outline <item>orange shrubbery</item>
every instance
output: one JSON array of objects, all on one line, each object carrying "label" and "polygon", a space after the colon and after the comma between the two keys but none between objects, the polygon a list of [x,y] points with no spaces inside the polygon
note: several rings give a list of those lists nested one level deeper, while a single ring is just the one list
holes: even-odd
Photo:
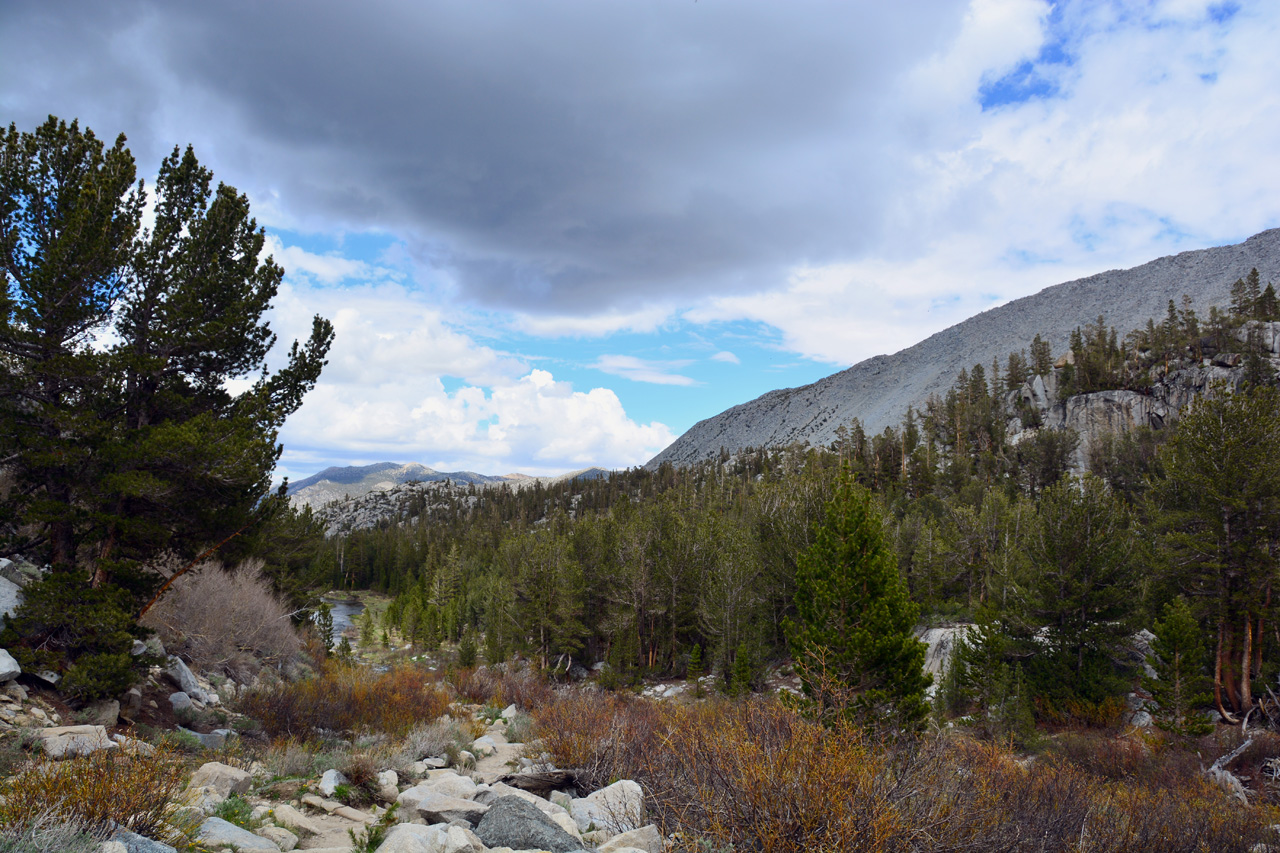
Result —
[{"label": "orange shrubbery", "polygon": [[240,710],[260,722],[267,733],[274,737],[311,738],[321,731],[405,733],[419,723],[434,720],[443,714],[449,705],[449,695],[421,669],[416,667],[400,667],[385,673],[377,673],[368,668],[328,661],[317,676],[299,682],[282,684],[249,692],[241,699]]},{"label": "orange shrubbery", "polygon": [[1127,747],[1089,761],[1081,760],[1083,745],[1026,763],[993,744],[948,735],[889,745],[874,743],[853,727],[824,727],[775,702],[764,700],[676,706],[573,691],[533,713],[544,747],[558,766],[584,768],[588,783],[596,786],[618,778],[633,778],[644,787],[650,816],[691,850],[711,847],[778,853],[797,851],[1089,851],[1245,851],[1266,838],[1271,817],[1260,809],[1240,807],[1198,774],[1152,762],[1137,779],[1115,780],[1114,774],[1141,762]]},{"label": "orange shrubbery", "polygon": [[176,845],[186,845],[197,827],[180,819],[178,809],[184,804],[183,794],[189,775],[184,756],[161,748],[148,755],[136,750],[99,750],[88,755],[67,760],[37,762],[34,766],[0,783],[0,827],[30,826],[52,817],[102,832],[117,823],[135,832]]}]

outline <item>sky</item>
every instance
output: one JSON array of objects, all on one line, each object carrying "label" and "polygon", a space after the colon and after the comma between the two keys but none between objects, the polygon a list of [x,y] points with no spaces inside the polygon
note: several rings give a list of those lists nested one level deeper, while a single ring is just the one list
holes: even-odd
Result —
[{"label": "sky", "polygon": [[697,421],[776,388],[803,385],[876,354],[895,352],[978,312],[1060,282],[1181,251],[1237,242],[1280,223],[1280,3],[1183,0],[903,0],[887,3],[811,0],[541,0],[534,2],[383,0],[33,2],[0,3],[0,119],[29,131],[51,114],[76,119],[107,139],[123,132],[145,176],[176,146],[191,145],[217,178],[246,193],[274,258],[288,271],[269,319],[281,341],[274,364],[320,313],[338,334],[322,379],[282,430],[279,475],[297,480],[330,465],[417,461],[440,470],[545,474],[643,464]]}]

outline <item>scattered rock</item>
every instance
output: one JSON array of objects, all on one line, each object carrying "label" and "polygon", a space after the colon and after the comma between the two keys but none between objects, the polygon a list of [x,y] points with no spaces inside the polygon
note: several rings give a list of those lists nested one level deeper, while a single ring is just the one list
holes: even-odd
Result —
[{"label": "scattered rock", "polygon": [[432,771],[430,777],[423,784],[429,786],[431,790],[444,795],[460,799],[471,800],[475,798],[478,790],[477,785],[471,778],[457,774],[451,771]]},{"label": "scattered rock", "polygon": [[497,752],[497,745],[492,737],[486,735],[476,739],[472,744],[470,752],[479,757],[487,757]]},{"label": "scattered rock", "polygon": [[142,703],[142,691],[138,688],[134,687],[124,694],[119,714],[127,720],[132,721],[136,720],[141,711]]},{"label": "scattered rock", "polygon": [[344,786],[349,785],[349,780],[339,771],[335,769],[330,769],[325,771],[321,777],[318,787],[319,791],[326,797],[333,797],[338,786],[342,785]]},{"label": "scattered rock", "polygon": [[45,728],[34,733],[47,755],[56,759],[85,755],[103,749],[115,749],[120,747],[109,738],[104,727],[91,725]]},{"label": "scattered rock", "polygon": [[0,650],[0,682],[8,682],[20,675],[22,671],[20,666],[7,650]]},{"label": "scattered rock", "polygon": [[210,786],[216,789],[225,797],[235,794],[243,794],[248,792],[252,782],[250,774],[244,770],[230,766],[220,762],[209,762],[204,764],[192,775],[190,783],[192,787]]},{"label": "scattered rock", "polygon": [[180,726],[178,730],[187,734],[193,737],[200,742],[203,748],[208,749],[220,749],[225,746],[228,734],[234,734],[231,730],[219,729],[209,733],[201,733],[190,730]]},{"label": "scattered rock", "polygon": [[664,841],[662,836],[655,825],[650,824],[638,829],[619,834],[599,846],[598,853],[616,853],[623,848],[631,848],[650,853],[664,853]]},{"label": "scattered rock", "polygon": [[276,805],[273,811],[273,819],[277,825],[288,829],[302,837],[308,837],[321,834],[322,830],[319,824],[309,818],[292,806],[287,804]]},{"label": "scattered rock", "polygon": [[166,671],[180,687],[181,691],[186,693],[191,699],[205,703],[209,703],[209,695],[200,685],[194,675],[184,662],[176,656],[170,655],[168,659],[168,665]]},{"label": "scattered rock", "polygon": [[112,833],[108,840],[122,843],[129,853],[178,853],[173,847],[147,838],[127,830],[122,827],[117,827]]},{"label": "scattered rock", "polygon": [[270,840],[217,817],[210,817],[202,825],[197,835],[197,840],[207,847],[214,849],[228,849],[236,851],[272,851],[272,853],[279,853],[280,848]]},{"label": "scattered rock", "polygon": [[405,823],[398,825],[390,830],[378,849],[382,853],[436,853],[441,847],[443,832],[440,827]]},{"label": "scattered rock", "polygon": [[81,713],[82,720],[85,724],[103,726],[108,728],[116,726],[119,720],[120,703],[113,699],[104,699],[86,706]]},{"label": "scattered rock", "polygon": [[535,806],[516,796],[507,796],[499,799],[490,807],[476,827],[475,834],[488,847],[510,847],[517,850],[545,850],[554,853],[568,853],[582,849],[582,842],[568,833]]},{"label": "scattered rock", "polygon": [[642,825],[644,821],[643,792],[638,783],[631,780],[622,780],[590,794],[585,798],[573,799],[569,811],[582,833],[594,828],[603,828],[615,833],[622,833]]},{"label": "scattered rock", "polygon": [[412,787],[399,794],[397,801],[405,812],[423,818],[432,823],[447,823],[461,819],[474,827],[489,809],[486,805],[437,793],[430,786],[425,784]]},{"label": "scattered rock", "polygon": [[299,839],[295,834],[284,828],[277,826],[264,826],[255,831],[258,835],[274,843],[280,851],[293,851],[297,846]]}]

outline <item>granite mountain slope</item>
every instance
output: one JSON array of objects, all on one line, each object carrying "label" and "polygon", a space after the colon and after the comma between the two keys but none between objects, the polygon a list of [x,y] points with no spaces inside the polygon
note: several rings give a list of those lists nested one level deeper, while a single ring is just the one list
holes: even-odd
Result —
[{"label": "granite mountain slope", "polygon": [[909,406],[920,408],[931,395],[945,393],[961,369],[998,358],[1002,365],[1009,352],[1027,348],[1037,332],[1051,343],[1055,356],[1067,350],[1070,332],[1102,315],[1123,334],[1167,313],[1168,302],[1190,295],[1197,312],[1207,312],[1210,306],[1228,307],[1230,285],[1256,267],[1263,282],[1280,280],[1280,229],[1270,229],[1239,244],[1180,253],[1125,270],[1114,270],[1057,285],[979,314],[892,355],[878,355],[809,385],[773,391],[699,422],[646,464],[651,469],[666,461],[682,466],[714,457],[723,449],[733,452],[750,447],[776,447],[802,442],[819,445],[833,442],[836,429],[857,417],[870,434],[900,424]]}]

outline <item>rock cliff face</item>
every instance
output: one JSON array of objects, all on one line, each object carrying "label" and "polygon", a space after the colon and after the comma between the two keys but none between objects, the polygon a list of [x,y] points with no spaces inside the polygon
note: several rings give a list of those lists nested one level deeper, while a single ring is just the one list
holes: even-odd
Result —
[{"label": "rock cliff face", "polygon": [[[894,355],[879,355],[805,387],[774,391],[700,422],[647,464],[651,469],[666,461],[682,465],[715,457],[719,451],[797,443],[830,444],[838,427],[858,417],[870,434],[899,424],[909,406],[921,407],[930,395],[946,393],[960,369],[1004,359],[1009,352],[1026,348],[1037,332],[1050,342],[1056,354],[1066,351],[1071,331],[1101,316],[1122,332],[1144,325],[1147,319],[1164,317],[1169,300],[1189,295],[1198,312],[1206,312],[1211,305],[1228,306],[1230,285],[1256,267],[1263,282],[1280,280],[1280,228],[1260,233],[1240,244],[1188,252],[1162,258],[1132,269],[1111,271],[1058,285],[975,316]],[[1096,414],[1100,417],[1121,417],[1120,410],[1138,404],[1114,401],[1114,415]],[[1159,415],[1158,411],[1135,412],[1134,417]]]},{"label": "rock cliff face", "polygon": [[[1019,401],[1038,414],[1044,428],[1073,430],[1081,438],[1071,465],[1077,471],[1087,469],[1090,451],[1105,435],[1122,433],[1143,426],[1159,429],[1176,420],[1183,408],[1217,384],[1235,391],[1244,379],[1243,353],[1222,352],[1198,364],[1181,366],[1171,370],[1146,393],[1127,390],[1112,390],[1060,397],[1057,371],[1048,376],[1037,376],[1005,399],[1009,411],[1017,410]],[[1242,343],[1249,339],[1259,342],[1273,369],[1280,371],[1280,322],[1262,323],[1252,322],[1238,332]],[[1010,419],[1008,430],[1011,443],[1017,443],[1030,435],[1033,430],[1021,430],[1021,419]]]}]

